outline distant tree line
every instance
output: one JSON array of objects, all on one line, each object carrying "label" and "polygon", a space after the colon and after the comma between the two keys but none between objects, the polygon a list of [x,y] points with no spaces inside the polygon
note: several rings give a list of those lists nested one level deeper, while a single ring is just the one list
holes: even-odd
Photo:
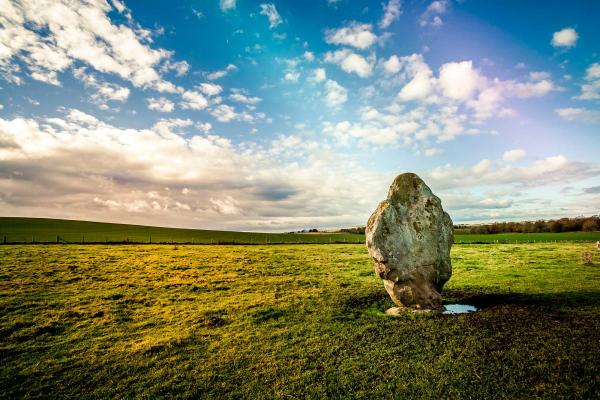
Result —
[{"label": "distant tree line", "polygon": [[454,225],[455,233],[487,234],[504,233],[539,233],[546,232],[553,233],[583,231],[596,231],[600,230],[600,216],[596,215],[589,217],[564,218],[552,220],[522,221],[524,222],[495,222],[490,224],[472,225]]},{"label": "distant tree line", "polygon": [[339,232],[341,233],[360,234],[365,234],[365,228],[367,227],[362,227],[358,226],[360,227],[344,228],[340,229]]},{"label": "distant tree line", "polygon": [[[546,232],[553,233],[583,231],[600,231],[600,216],[595,215],[590,217],[563,218],[554,220],[545,220],[514,222],[496,222],[489,224],[472,225],[466,224],[460,224],[454,225],[454,232],[458,234],[484,234],[507,233],[541,233]],[[365,234],[365,227],[357,226],[359,227],[343,228],[338,231],[340,233],[361,234]]]}]

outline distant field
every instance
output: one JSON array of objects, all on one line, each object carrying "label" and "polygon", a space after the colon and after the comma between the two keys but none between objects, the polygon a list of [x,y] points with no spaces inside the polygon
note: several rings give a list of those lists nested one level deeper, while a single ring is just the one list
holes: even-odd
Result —
[{"label": "distant field", "polygon": [[600,240],[600,232],[565,232],[561,233],[510,233],[488,234],[459,234],[455,235],[455,243],[493,243],[497,242],[502,243],[524,243],[566,241],[595,241]]},{"label": "distant field", "polygon": [[0,217],[0,242],[5,238],[8,243],[56,242],[67,243],[93,243],[116,242],[151,243],[184,243],[207,244],[234,244],[239,243],[250,244],[291,243],[364,243],[364,236],[349,234],[304,234],[240,232],[185,229],[119,224],[53,219]]},{"label": "distant field", "polygon": [[213,246],[108,245],[0,245],[0,398],[95,398],[320,399],[324,398],[405,399],[598,399],[600,388],[600,263],[597,253],[595,265],[581,265],[580,253],[594,247],[588,243],[535,244],[460,245],[452,248],[453,275],[446,287],[443,301],[472,304],[483,309],[477,313],[460,315],[406,314],[391,318],[383,312],[393,305],[375,274],[365,246],[347,245]]},{"label": "distant field", "polygon": [[[155,243],[231,244],[312,243],[316,244],[337,243],[365,243],[365,235],[349,234],[334,234],[330,233],[316,234],[262,233],[219,231],[169,228],[54,219],[0,217],[0,242],[6,238],[6,243],[49,243],[106,243],[110,242]],[[600,240],[600,232],[569,232],[565,233],[537,233],[473,234],[455,234],[455,243],[514,243],[568,241],[593,241]]]}]

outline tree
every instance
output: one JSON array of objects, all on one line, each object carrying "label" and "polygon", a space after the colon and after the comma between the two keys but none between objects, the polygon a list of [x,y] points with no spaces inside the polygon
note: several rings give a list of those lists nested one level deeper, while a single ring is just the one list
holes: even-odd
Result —
[{"label": "tree", "polygon": [[600,225],[599,227],[598,219],[591,218],[587,218],[583,223],[582,226],[582,230],[585,231],[595,231],[600,230]]}]

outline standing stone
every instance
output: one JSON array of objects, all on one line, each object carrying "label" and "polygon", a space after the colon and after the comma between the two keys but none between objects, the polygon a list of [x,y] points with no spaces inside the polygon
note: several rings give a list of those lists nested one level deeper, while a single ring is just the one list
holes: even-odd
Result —
[{"label": "standing stone", "polygon": [[384,285],[393,302],[401,308],[406,307],[421,310],[433,310],[441,308],[442,304],[441,292],[444,285],[451,277],[452,271],[450,256],[450,249],[453,242],[453,224],[450,217],[442,208],[440,200],[416,174],[406,172],[396,177],[388,192],[387,199],[380,203],[369,219],[366,229],[366,240],[369,253],[375,262],[374,268],[378,276],[384,281]]}]

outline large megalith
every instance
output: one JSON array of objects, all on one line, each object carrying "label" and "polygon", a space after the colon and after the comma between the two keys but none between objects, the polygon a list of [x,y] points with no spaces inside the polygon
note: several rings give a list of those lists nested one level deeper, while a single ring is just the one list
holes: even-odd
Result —
[{"label": "large megalith", "polygon": [[441,308],[442,304],[441,292],[444,285],[451,276],[452,270],[450,256],[450,251],[453,240],[453,224],[450,217],[442,208],[440,199],[434,195],[428,186],[415,173],[405,173],[396,177],[388,192],[387,199],[380,203],[369,219],[366,229],[366,241],[369,253],[375,262],[374,268],[377,275],[383,280],[385,288],[393,301],[397,306],[421,310],[435,310]]}]

